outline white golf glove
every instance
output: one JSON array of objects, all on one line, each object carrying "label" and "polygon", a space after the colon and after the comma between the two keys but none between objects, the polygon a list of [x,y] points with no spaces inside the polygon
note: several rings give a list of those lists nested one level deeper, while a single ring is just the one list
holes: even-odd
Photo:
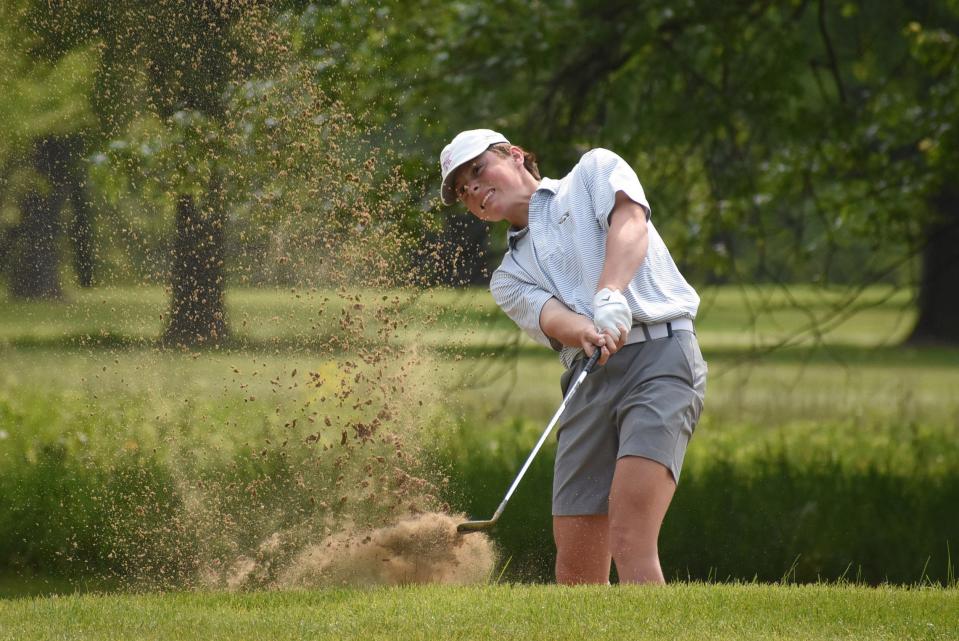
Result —
[{"label": "white golf glove", "polygon": [[620,326],[630,329],[632,325],[632,313],[626,300],[622,293],[605,288],[595,294],[593,301],[594,313],[593,322],[599,332],[607,330],[612,337],[620,337]]}]

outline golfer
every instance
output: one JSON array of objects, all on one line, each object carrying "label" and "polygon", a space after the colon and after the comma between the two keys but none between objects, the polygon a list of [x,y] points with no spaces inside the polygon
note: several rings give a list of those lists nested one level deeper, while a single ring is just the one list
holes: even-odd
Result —
[{"label": "golfer", "polygon": [[698,345],[693,324],[700,300],[696,292],[683,278],[650,219],[651,209],[635,172],[621,157],[605,149],[591,149],[563,179],[541,178],[534,156],[493,130],[481,129],[460,132],[441,152],[442,200],[447,206],[460,200],[475,217],[488,222],[509,221],[508,252],[491,278],[490,290],[501,309],[538,343],[556,350],[567,369],[561,380],[563,393],[596,349],[602,350],[598,368],[585,379],[559,422],[552,500],[553,530],[557,551],[556,580],[563,584],[608,583],[613,559],[621,582],[665,583],[658,555],[658,535],[679,478],[686,448],[702,410],[707,369]]}]

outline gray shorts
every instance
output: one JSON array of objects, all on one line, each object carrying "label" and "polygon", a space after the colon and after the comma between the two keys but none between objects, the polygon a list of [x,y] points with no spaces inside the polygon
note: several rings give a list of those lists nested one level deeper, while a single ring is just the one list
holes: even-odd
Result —
[{"label": "gray shorts", "polygon": [[[687,331],[674,331],[673,336],[624,346],[602,367],[598,367],[586,377],[560,419],[553,485],[553,516],[607,514],[609,494],[617,459],[626,456],[639,456],[654,460],[667,467],[678,482],[686,448],[700,416],[704,401],[707,367],[699,348],[695,333]],[[562,377],[563,394],[582,369],[585,359],[579,359]]]}]

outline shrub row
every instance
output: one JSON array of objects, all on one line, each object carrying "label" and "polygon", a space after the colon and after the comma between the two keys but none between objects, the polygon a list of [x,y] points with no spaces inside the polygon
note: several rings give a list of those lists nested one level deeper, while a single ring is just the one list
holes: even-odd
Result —
[{"label": "shrub row", "polygon": [[[915,427],[888,428],[895,459],[876,449],[861,456],[855,451],[815,451],[807,437],[767,439],[767,446],[753,448],[751,456],[690,456],[660,536],[660,553],[666,577],[699,580],[821,581],[847,580],[872,584],[933,582],[955,584],[959,538],[959,456],[948,430],[932,431],[904,447],[898,431],[913,432]],[[437,457],[449,471],[452,504],[475,518],[489,518],[517,472],[531,444],[528,426],[517,420],[491,430],[462,422]],[[550,499],[554,445],[550,443],[531,466],[492,534],[503,555],[502,578],[520,581],[550,581],[555,557],[551,533]],[[942,454],[935,466],[927,462],[929,449]],[[825,425],[816,429],[827,432],[845,427]],[[709,442],[696,444],[708,452]]]},{"label": "shrub row", "polygon": [[[726,430],[719,436],[697,435],[660,539],[660,554],[667,577],[700,580],[818,581],[843,579],[873,584],[935,582],[954,585],[956,561],[952,558],[959,536],[959,444],[946,427],[886,426],[868,448],[863,441],[833,438],[849,426],[820,424],[812,430],[799,426],[765,434],[758,429]],[[197,523],[183,522],[184,500],[215,496],[222,503],[209,512],[230,515],[232,533],[247,533],[249,547],[293,513],[310,513],[312,492],[303,492],[297,462],[279,453],[239,465],[220,462],[192,472],[192,479],[214,478],[222,487],[218,493],[185,491],[182,471],[173,468],[170,459],[149,451],[92,455],[52,437],[58,430],[31,440],[30,457],[0,446],[0,569],[65,576],[122,575],[132,567],[143,573],[168,576],[171,581],[197,570],[190,563],[203,547],[222,543],[197,536]],[[520,419],[494,426],[462,420],[451,430],[439,431],[431,446],[432,466],[449,479],[445,497],[454,508],[477,518],[489,518],[542,427]],[[492,534],[502,553],[502,579],[517,581],[550,581],[554,559],[549,506],[554,449],[551,441],[535,461]],[[5,421],[31,422],[30,430],[39,434],[42,412],[15,418],[6,407]],[[255,483],[261,488],[252,511],[248,488]],[[217,523],[203,523],[206,532],[217,531]]]}]

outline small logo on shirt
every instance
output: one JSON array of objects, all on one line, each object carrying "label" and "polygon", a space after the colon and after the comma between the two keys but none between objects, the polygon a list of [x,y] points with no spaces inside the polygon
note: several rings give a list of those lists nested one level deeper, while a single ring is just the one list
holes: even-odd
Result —
[{"label": "small logo on shirt", "polygon": [[568,211],[567,211],[560,217],[557,223],[559,225],[563,224],[568,218],[570,216],[570,212]]}]

